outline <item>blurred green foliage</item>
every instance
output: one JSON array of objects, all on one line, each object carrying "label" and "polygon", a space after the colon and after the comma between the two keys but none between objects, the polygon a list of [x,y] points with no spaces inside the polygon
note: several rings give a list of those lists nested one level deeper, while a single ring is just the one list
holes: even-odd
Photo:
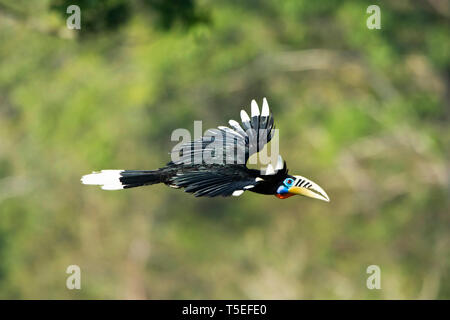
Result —
[{"label": "blurred green foliage", "polygon": [[[368,1],[253,0],[249,1],[77,1],[81,8],[81,31],[66,29],[65,1],[0,1],[0,252],[0,298],[158,298],[343,299],[450,298],[449,109],[449,9],[447,1],[380,1],[382,30],[369,30],[366,25]],[[193,120],[203,120],[204,130],[237,118],[241,107],[267,96],[280,132],[281,151],[292,173],[304,175],[321,184],[331,197],[330,204],[299,197],[283,200],[247,192],[239,198],[201,199],[161,185],[119,192],[109,192],[79,184],[80,176],[91,171],[110,168],[153,169],[169,161],[168,151],[177,143],[169,141],[173,128],[193,128]],[[73,263],[82,269],[82,290],[66,290],[66,268]],[[371,264],[380,265],[382,290],[366,289],[366,268]]]},{"label": "blurred green foliage", "polygon": [[[113,32],[128,22],[131,15],[135,12],[146,13],[142,18],[151,19],[153,26],[167,30],[177,24],[186,27],[190,27],[199,23],[209,21],[206,12],[199,10],[196,6],[194,0],[173,0],[169,1],[159,0],[138,0],[134,1],[116,0],[99,1],[85,0],[78,0],[75,4],[83,9],[83,27],[78,33],[84,37],[92,32],[93,34]],[[65,19],[67,18],[66,9],[75,2],[69,0],[50,0],[50,8]]]}]

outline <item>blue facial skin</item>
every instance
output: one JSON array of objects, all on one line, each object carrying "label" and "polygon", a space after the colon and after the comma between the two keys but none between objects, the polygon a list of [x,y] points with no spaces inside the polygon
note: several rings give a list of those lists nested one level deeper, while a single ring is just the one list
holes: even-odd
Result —
[{"label": "blue facial skin", "polygon": [[294,184],[294,180],[291,178],[287,178],[283,181],[283,185],[282,185],[277,189],[277,193],[280,194],[284,194],[289,192],[289,188]]},{"label": "blue facial skin", "polygon": [[279,194],[283,194],[288,193],[288,188],[287,188],[283,185],[282,185],[277,189],[277,193]]}]

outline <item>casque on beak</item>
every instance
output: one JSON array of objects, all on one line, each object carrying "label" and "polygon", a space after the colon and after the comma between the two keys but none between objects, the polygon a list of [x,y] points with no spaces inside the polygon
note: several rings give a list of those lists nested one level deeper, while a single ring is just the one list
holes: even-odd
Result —
[{"label": "casque on beak", "polygon": [[310,180],[304,177],[300,176],[295,176],[296,179],[294,185],[288,189],[288,192],[292,194],[301,195],[321,200],[328,202],[330,201],[329,197],[325,191],[317,184]]}]

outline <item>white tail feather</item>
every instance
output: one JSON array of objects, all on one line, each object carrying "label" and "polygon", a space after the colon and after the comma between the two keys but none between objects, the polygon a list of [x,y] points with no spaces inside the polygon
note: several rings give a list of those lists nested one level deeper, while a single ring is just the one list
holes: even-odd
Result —
[{"label": "white tail feather", "polygon": [[94,172],[88,175],[84,175],[81,179],[81,183],[88,185],[101,185],[103,190],[116,190],[123,189],[123,186],[120,180],[121,175],[119,174],[125,170],[103,170],[99,172]]}]

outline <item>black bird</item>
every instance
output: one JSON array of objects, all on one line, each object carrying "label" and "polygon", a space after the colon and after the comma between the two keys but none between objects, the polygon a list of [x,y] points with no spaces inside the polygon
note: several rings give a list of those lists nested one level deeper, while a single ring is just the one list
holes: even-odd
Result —
[{"label": "black bird", "polygon": [[101,185],[103,190],[117,190],[162,183],[174,188],[184,188],[185,192],[193,193],[196,197],[205,196],[211,197],[220,196],[239,196],[246,190],[261,194],[274,195],[281,199],[287,198],[294,195],[301,195],[329,202],[329,198],[325,191],[318,185],[305,177],[289,175],[285,163],[279,155],[275,168],[270,164],[263,170],[249,169],[246,165],[249,157],[263,149],[264,145],[270,141],[274,134],[274,122],[266,99],[264,97],[261,113],[255,100],[251,102],[251,119],[243,109],[241,113],[241,125],[233,119],[229,121],[230,127],[220,126],[216,129],[209,130],[200,139],[181,144],[172,151],[172,161],[162,168],[155,170],[104,170],[83,176],[81,180],[83,184],[94,185]]}]

